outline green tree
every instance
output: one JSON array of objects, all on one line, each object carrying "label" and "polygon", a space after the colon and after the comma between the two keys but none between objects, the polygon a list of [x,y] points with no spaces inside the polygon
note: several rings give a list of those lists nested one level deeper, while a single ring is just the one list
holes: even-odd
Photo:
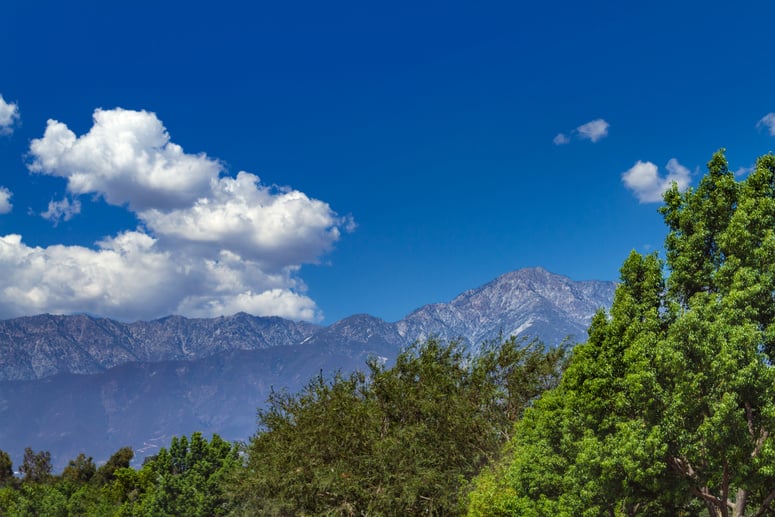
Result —
[{"label": "green tree", "polygon": [[469,515],[699,515],[701,510],[712,516],[775,515],[775,444],[771,435],[775,427],[775,369],[773,365],[775,300],[775,157],[763,156],[747,179],[737,182],[729,171],[722,151],[709,162],[709,171],[696,190],[680,193],[675,186],[666,193],[662,213],[669,229],[666,243],[668,278],[663,278],[663,265],[654,254],[644,257],[633,252],[623,265],[621,280],[609,315],[600,312],[592,322],[587,343],[577,346],[559,387],[536,403],[519,423],[504,460],[479,478],[469,500]]},{"label": "green tree", "polygon": [[4,502],[0,493],[0,501],[4,506],[0,507],[3,516],[14,517],[35,517],[39,516],[54,517],[68,517],[67,502],[67,497],[51,484],[47,483],[35,483],[27,482],[21,484],[19,488],[14,491],[13,497]]},{"label": "green tree", "polygon": [[14,480],[14,475],[12,461],[8,453],[0,449],[0,487],[10,483]]},{"label": "green tree", "polygon": [[24,481],[38,483],[46,481],[50,479],[52,469],[50,452],[46,451],[34,452],[30,447],[26,447],[24,453],[23,462],[20,467],[20,471],[23,475]]},{"label": "green tree", "polygon": [[[190,437],[173,437],[169,449],[162,448],[156,456],[147,461],[139,473],[126,469],[117,473],[126,493],[137,491],[143,492],[133,506],[135,515],[174,516],[180,515],[205,517],[223,515],[227,513],[229,506],[223,493],[224,481],[234,469],[240,466],[237,448],[214,434],[209,442],[198,431]],[[146,480],[152,480],[152,484],[148,484]]]},{"label": "green tree", "polygon": [[74,460],[70,460],[61,475],[62,479],[75,484],[81,484],[89,482],[95,475],[97,471],[96,467],[93,461],[92,457],[86,457],[85,453],[80,453]]},{"label": "green tree", "polygon": [[106,463],[98,468],[93,480],[99,485],[104,485],[114,480],[116,470],[129,467],[134,456],[134,452],[131,447],[122,447],[110,457]]},{"label": "green tree", "polygon": [[314,378],[300,394],[272,393],[268,408],[259,412],[260,430],[247,447],[248,461],[233,489],[237,515],[454,515],[463,512],[460,493],[482,466],[498,457],[501,446],[509,436],[513,420],[545,388],[556,384],[563,363],[564,348],[546,351],[540,343],[511,339],[485,345],[481,353],[472,357],[461,344],[432,339],[403,351],[390,368],[378,361],[368,362],[369,374],[336,375],[329,383],[321,376]]}]

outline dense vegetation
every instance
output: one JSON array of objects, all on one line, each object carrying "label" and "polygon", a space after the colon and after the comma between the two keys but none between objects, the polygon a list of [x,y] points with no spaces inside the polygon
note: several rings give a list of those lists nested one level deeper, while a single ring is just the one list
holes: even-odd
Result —
[{"label": "dense vegetation", "polygon": [[472,357],[457,343],[445,344],[433,339],[400,353],[394,367],[386,368],[376,361],[370,361],[368,375],[357,373],[347,377],[338,376],[330,384],[319,378],[312,381],[300,395],[274,394],[267,410],[259,412],[261,431],[249,443],[247,465],[234,489],[238,515],[353,515],[416,514],[451,515],[463,512],[461,489],[485,464],[495,460],[513,425],[529,401],[557,382],[564,353],[561,348],[547,352],[537,343],[525,343],[512,339],[487,347]]},{"label": "dense vegetation", "polygon": [[567,362],[564,347],[546,351],[541,344],[510,339],[484,345],[475,356],[458,344],[430,340],[403,351],[391,367],[370,360],[366,372],[315,378],[299,394],[273,393],[267,408],[258,412],[259,432],[240,448],[213,436],[209,443],[198,434],[177,439],[137,470],[128,467],[133,451],[122,448],[101,468],[81,454],[58,476],[52,475],[49,454],[27,450],[17,480],[8,455],[0,451],[0,515],[202,515],[353,515],[590,516],[686,516],[734,517],[775,515],[775,271],[775,155],[763,156],[746,179],[737,181],[721,151],[714,156],[697,189],[681,193],[675,186],[667,192],[661,212],[669,229],[665,244],[666,260],[633,252],[624,263],[612,308],[593,317],[587,342],[576,347]]},{"label": "dense vegetation", "polygon": [[129,467],[134,454],[130,448],[121,448],[103,465],[97,469],[92,459],[82,454],[69,462],[59,477],[51,474],[50,456],[44,452],[35,453],[28,448],[19,470],[24,474],[22,479],[13,478],[7,454],[0,452],[0,515],[9,517],[24,516],[144,516],[213,516],[226,515],[228,507],[223,490],[225,476],[240,464],[237,449],[214,434],[209,442],[198,433],[194,433],[190,440],[185,437],[173,438],[169,449],[162,448],[156,456],[148,458],[140,470]]},{"label": "dense vegetation", "polygon": [[775,368],[775,186],[775,156],[762,157],[745,181],[736,182],[721,151],[714,156],[698,188],[681,194],[675,187],[667,193],[661,211],[670,230],[665,243],[669,276],[664,277],[664,265],[655,255],[643,256],[633,252],[621,268],[621,281],[609,315],[600,312],[591,323],[588,342],[575,348],[559,387],[543,396],[518,424],[503,460],[480,476],[470,497],[469,515],[575,516],[620,515],[667,515],[752,516],[775,515]]}]

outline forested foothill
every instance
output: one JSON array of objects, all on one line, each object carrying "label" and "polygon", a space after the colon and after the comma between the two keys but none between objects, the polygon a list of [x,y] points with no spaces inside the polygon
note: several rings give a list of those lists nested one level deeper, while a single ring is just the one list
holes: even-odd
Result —
[{"label": "forested foothill", "polygon": [[775,285],[775,155],[763,156],[745,179],[737,179],[719,150],[696,189],[667,191],[660,211],[666,223],[665,258],[632,252],[623,264],[613,306],[593,317],[585,344],[547,349],[540,343],[509,338],[483,344],[475,354],[459,343],[430,339],[403,350],[391,366],[373,358],[361,372],[316,376],[299,393],[273,392],[266,408],[258,412],[258,431],[247,443],[231,445],[214,435],[209,442],[199,434],[177,438],[137,470],[129,467],[133,451],[123,448],[101,467],[82,454],[57,475],[52,474],[49,455],[28,449],[16,476],[7,454],[0,452],[0,515],[107,515],[136,516],[299,515],[652,516],[742,517],[775,515]]}]

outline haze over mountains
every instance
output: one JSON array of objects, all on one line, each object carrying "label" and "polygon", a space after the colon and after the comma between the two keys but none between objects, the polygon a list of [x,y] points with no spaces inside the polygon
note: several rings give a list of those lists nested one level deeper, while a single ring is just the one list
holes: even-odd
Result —
[{"label": "haze over mountains", "polygon": [[461,338],[474,348],[486,340],[509,335],[537,337],[554,346],[570,335],[575,342],[583,340],[591,317],[598,308],[610,306],[615,288],[614,282],[586,281],[580,283],[535,267],[508,273],[481,287],[462,293],[450,302],[423,306],[394,324],[369,315],[354,315],[326,327],[275,318],[254,317],[244,313],[212,319],[190,319],[174,316],[148,322],[125,323],[82,315],[25,317],[0,322],[0,448],[9,452],[18,466],[25,446],[50,451],[57,470],[82,451],[102,462],[121,446],[130,445],[136,450],[138,461],[168,443],[171,436],[201,431],[206,435],[215,432],[230,440],[245,440],[256,431],[256,409],[264,404],[272,389],[298,390],[314,375],[362,369],[368,356],[379,356],[391,361],[402,347],[433,335],[447,339]]}]

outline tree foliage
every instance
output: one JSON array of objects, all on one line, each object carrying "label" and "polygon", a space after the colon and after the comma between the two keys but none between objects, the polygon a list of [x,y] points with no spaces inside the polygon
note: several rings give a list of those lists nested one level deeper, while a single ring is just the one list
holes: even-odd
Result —
[{"label": "tree foliage", "polygon": [[[137,471],[129,466],[134,454],[129,446],[121,449],[97,470],[91,458],[81,454],[67,465],[60,476],[27,475],[23,482],[0,488],[0,515],[9,517],[46,516],[80,516],[87,515],[135,517],[179,516],[208,517],[228,514],[227,500],[223,494],[224,481],[232,469],[239,467],[238,449],[215,434],[209,442],[197,432],[190,437],[173,437],[169,450],[163,448]],[[46,453],[36,453],[29,451],[28,463],[33,466],[40,462],[36,458],[51,457]]]},{"label": "tree foliage", "polygon": [[469,500],[469,515],[701,515],[722,516],[775,515],[775,443],[771,433],[775,430],[775,292],[775,156],[763,156],[746,180],[738,182],[728,168],[722,151],[708,163],[709,170],[696,190],[680,193],[675,185],[666,193],[662,213],[669,230],[665,244],[669,276],[665,278],[663,264],[655,255],[643,256],[633,252],[621,267],[621,279],[610,314],[599,313],[592,322],[587,343],[577,346],[560,385],[541,399],[518,424],[504,461],[480,476]]},{"label": "tree foliage", "polygon": [[26,447],[24,453],[23,462],[19,469],[22,474],[25,481],[32,482],[43,482],[50,478],[52,469],[50,452],[44,451],[35,452],[30,447]]},{"label": "tree foliage", "polygon": [[70,460],[64,469],[61,476],[63,480],[67,480],[75,484],[83,484],[88,482],[97,474],[97,469],[93,461],[92,457],[86,457],[85,453],[80,453],[74,460]]},{"label": "tree foliage", "polygon": [[322,376],[312,380],[300,394],[273,393],[268,408],[259,412],[260,429],[247,448],[248,459],[232,495],[240,515],[454,515],[463,512],[460,490],[484,465],[498,457],[501,446],[509,436],[513,421],[536,395],[557,382],[564,357],[564,348],[547,351],[537,342],[527,343],[513,339],[485,345],[481,353],[473,357],[458,343],[446,343],[433,339],[403,351],[390,369],[377,361],[368,362],[369,374],[338,375],[328,383]]},{"label": "tree foliage", "polygon": [[13,465],[10,456],[6,451],[0,450],[0,487],[1,487],[13,481]]}]

